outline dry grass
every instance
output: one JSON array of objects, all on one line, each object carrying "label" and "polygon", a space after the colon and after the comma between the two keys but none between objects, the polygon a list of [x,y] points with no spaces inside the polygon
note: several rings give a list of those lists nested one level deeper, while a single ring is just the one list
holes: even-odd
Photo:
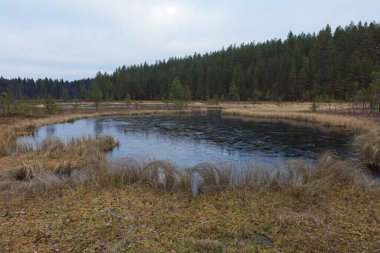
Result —
[{"label": "dry grass", "polygon": [[[241,103],[224,103],[220,105],[223,115],[232,115],[274,120],[283,119],[307,122],[332,127],[338,127],[356,131],[367,131],[376,127],[379,123],[376,119],[365,117],[343,115],[338,113],[344,112],[344,108],[348,105],[332,104],[333,108],[338,107],[337,114],[332,114],[326,109],[329,105],[321,105],[321,112],[315,113],[310,113],[310,103],[259,103],[255,104]],[[150,109],[111,109],[95,111],[91,110],[63,111],[58,115],[51,115],[45,118],[29,119],[25,119],[17,118],[14,120],[9,119],[7,124],[0,124],[0,157],[9,155],[15,152],[15,142],[17,137],[24,135],[31,134],[38,126],[65,122],[69,123],[82,118],[121,115],[163,114],[190,113],[196,112],[203,113],[207,111],[208,105],[198,102],[189,104],[187,109],[180,110]],[[164,103],[158,102],[153,102],[157,104],[161,105]]]},{"label": "dry grass", "polygon": [[[323,252],[330,250],[346,251],[354,246],[349,243],[355,241],[354,249],[370,253],[376,246],[378,222],[380,218],[376,204],[380,187],[371,185],[370,179],[361,168],[331,155],[325,154],[314,164],[299,160],[290,161],[274,168],[248,166],[238,174],[229,166],[219,166],[203,163],[190,168],[178,168],[167,161],[138,161],[130,158],[113,162],[107,161],[100,144],[96,152],[85,152],[83,165],[74,173],[61,174],[48,169],[41,164],[30,161],[0,173],[0,223],[0,247],[7,251],[24,251],[32,247],[41,252],[59,249],[65,252],[101,251],[106,252],[150,252],[152,248],[165,252],[187,252],[191,251],[202,252],[308,251]],[[37,151],[48,157],[71,147],[56,139],[41,146]],[[71,143],[94,143],[95,139],[81,139]],[[351,233],[370,234],[359,240]],[[31,232],[19,233],[24,228]],[[354,217],[356,226],[350,225]],[[337,221],[333,228],[330,223]],[[346,210],[341,212],[342,204]],[[357,215],[364,215],[362,219]]]},{"label": "dry grass", "polygon": [[360,135],[356,138],[356,142],[361,152],[363,159],[367,166],[371,168],[380,170],[380,128],[376,128],[367,133],[362,134]]},{"label": "dry grass", "polygon": [[20,197],[24,199],[39,197],[41,197],[47,194],[56,195],[53,193],[60,193],[62,189],[63,185],[63,181],[59,178],[52,172],[44,169],[39,164],[35,164],[32,162],[26,162],[22,165],[7,171],[3,172],[0,176],[0,195],[7,198],[12,197]]},{"label": "dry grass", "polygon": [[330,191],[331,191],[335,184],[342,184],[348,187],[358,187],[356,186],[364,187],[369,186],[372,182],[371,176],[367,174],[366,170],[361,168],[359,165],[356,165],[344,160],[341,160],[333,155],[329,154],[325,154],[320,157],[316,163],[316,164],[310,167],[304,166],[302,163],[295,167],[287,167],[287,174],[283,178],[287,179],[282,181],[280,177],[276,175],[274,182],[280,188],[284,191],[289,193],[297,198],[305,201],[309,198],[318,197],[322,197]]},{"label": "dry grass", "polygon": [[302,122],[306,122],[327,127],[335,127],[353,131],[368,131],[376,127],[379,123],[373,118],[354,116],[339,114],[332,114],[325,110],[315,113],[310,112],[310,103],[285,103],[281,104],[265,103],[255,104],[250,105],[246,104],[222,104],[223,109],[222,112],[223,115],[228,115],[248,117],[265,119],[280,120],[292,120]]},{"label": "dry grass", "polygon": [[221,244],[217,240],[203,239],[193,239],[192,238],[191,243],[193,247],[193,250],[195,250],[195,252],[206,252],[221,253],[223,252],[223,248]]},{"label": "dry grass", "polygon": [[[262,119],[279,120],[291,120],[305,122],[330,127],[337,127],[355,131],[368,131],[376,127],[380,123],[373,118],[326,113],[326,108],[318,113],[310,113],[310,103],[260,103],[256,104],[240,103],[225,103],[220,105],[223,115],[232,115]],[[114,109],[97,111],[81,110],[73,112],[69,111],[64,111],[58,115],[52,115],[46,118],[28,119],[22,119],[16,118],[15,121],[11,120],[5,124],[0,124],[0,157],[7,156],[17,153],[28,151],[28,147],[21,147],[16,145],[16,139],[20,136],[30,134],[39,126],[67,122],[69,123],[82,118],[121,115],[163,114],[194,113],[192,112],[203,113],[207,111],[207,105],[198,102],[189,104],[188,109],[180,110],[171,110],[159,109],[155,110],[137,109]],[[338,113],[344,109],[338,109]],[[332,107],[337,107],[333,103]]]},{"label": "dry grass", "polygon": [[[0,248],[7,252],[25,252],[32,248],[39,252],[61,251],[66,252],[149,252],[153,251],[164,252],[275,252],[282,251],[345,252],[350,251],[371,252],[378,247],[380,214],[378,207],[379,186],[371,186],[368,178],[360,167],[328,154],[324,155],[314,164],[299,160],[290,161],[273,168],[256,167],[248,165],[237,174],[229,165],[219,166],[203,163],[191,168],[179,168],[167,161],[139,161],[129,158],[113,162],[107,160],[104,154],[107,145],[96,143],[96,139],[81,138],[67,143],[55,139],[44,142],[35,152],[47,160],[66,152],[72,155],[82,154],[83,163],[76,172],[63,175],[45,167],[45,162],[28,161],[0,173]],[[90,152],[85,151],[88,145],[95,148]],[[109,143],[111,141],[100,138],[100,142]],[[198,193],[196,198],[189,197],[194,193]]]},{"label": "dry grass", "polygon": [[[78,186],[115,187],[122,187],[126,185],[137,184],[144,185],[157,190],[180,192],[195,196],[200,193],[213,192],[219,192],[224,190],[247,189],[263,192],[278,191],[292,196],[299,200],[306,200],[310,198],[323,197],[336,183],[354,187],[367,187],[371,182],[370,178],[361,167],[328,154],[324,155],[314,164],[300,160],[289,161],[275,168],[267,168],[248,165],[244,168],[233,168],[227,164],[218,166],[207,163],[202,163],[190,168],[178,168],[171,163],[164,161],[137,161],[131,158],[120,160],[115,162],[106,160],[104,152],[117,144],[111,137],[98,137],[96,138],[87,138],[73,139],[66,144],[58,139],[49,139],[43,142],[37,149],[35,153],[47,159],[73,159],[78,156],[81,161],[80,165],[60,164],[53,169],[44,168],[44,163],[23,162],[21,166],[3,171],[0,178],[2,193],[10,194],[15,188],[14,195],[19,194],[23,189],[29,193],[41,193],[45,188],[48,192],[56,184],[57,188]],[[77,169],[77,173],[71,173],[73,169]],[[30,187],[36,186],[35,190]],[[23,187],[27,184],[27,188]]]},{"label": "dry grass", "polygon": [[[203,163],[191,168],[181,169],[166,161],[138,161],[130,158],[114,162],[107,161],[104,153],[111,141],[84,138],[67,143],[57,140],[49,140],[39,146],[37,150],[15,145],[15,137],[31,132],[36,126],[74,120],[82,117],[127,114],[132,112],[103,112],[87,114],[81,113],[28,121],[21,120],[11,124],[0,126],[0,156],[7,156],[0,159],[0,252],[27,252],[31,250],[41,252],[153,252],[187,252],[191,251],[206,252],[375,252],[379,247],[380,235],[379,186],[371,185],[371,180],[362,167],[329,154],[324,155],[314,164],[299,160],[290,161],[273,168],[256,167],[248,164],[237,173],[229,165],[222,166]],[[274,242],[270,247],[265,243],[266,237]],[[368,129],[356,124],[348,127]],[[194,193],[198,194],[196,199],[189,197]],[[245,111],[255,111],[249,106]],[[270,105],[271,109],[282,106]],[[298,110],[295,105],[288,108]]]},{"label": "dry grass", "polygon": [[[338,184],[328,192],[322,202],[311,202],[306,203],[294,201],[294,197],[279,191],[258,192],[244,189],[237,189],[233,191],[220,191],[216,193],[205,193],[196,198],[188,198],[173,192],[153,191],[143,185],[133,184],[120,187],[102,187],[98,188],[80,187],[64,190],[61,198],[40,198],[11,204],[6,208],[0,198],[0,248],[5,252],[27,252],[31,249],[38,252],[193,252],[209,252],[215,249],[229,252],[376,252],[379,246],[380,235],[379,226],[380,216],[379,199],[379,190],[374,194],[369,194],[361,188],[353,188]],[[268,247],[268,239],[274,243]]]},{"label": "dry grass", "polygon": [[[106,161],[103,153],[115,147],[118,143],[109,137],[71,139],[67,144],[57,139],[48,139],[41,143],[35,152],[31,152],[31,146],[15,143],[16,136],[29,133],[37,126],[76,119],[89,116],[94,117],[108,115],[128,114],[167,113],[166,111],[141,111],[129,111],[97,112],[90,115],[70,115],[41,119],[27,123],[23,121],[14,123],[6,128],[2,135],[8,138],[3,139],[0,148],[3,154],[21,157],[20,161],[26,160],[21,154],[28,153],[27,160],[34,160],[38,164],[43,164],[44,170],[50,170],[61,175],[65,174],[69,175],[73,169],[81,168],[81,173],[77,174],[75,179],[69,178],[77,184],[112,185],[119,186],[136,182],[148,185],[156,189],[173,190],[179,190],[195,194],[199,192],[238,188],[251,188],[257,190],[279,189],[290,192],[294,195],[318,195],[338,180],[360,185],[364,181],[362,170],[358,167],[329,155],[322,156],[315,166],[311,166],[304,162],[295,162],[285,164],[276,169],[256,167],[252,169],[249,165],[237,173],[232,171],[228,165],[219,167],[211,164],[203,163],[191,168],[180,170],[170,163],[164,161],[140,162],[130,159],[113,164]],[[290,118],[315,122],[324,122],[328,125],[343,126],[353,129],[364,129],[370,125],[361,125],[347,117],[332,115],[314,114],[303,112],[306,104],[294,104],[285,105],[279,104],[245,104],[221,105],[231,109],[224,109],[223,113],[249,116],[266,115],[270,117],[285,114]],[[374,145],[366,145],[373,148],[365,148],[365,155],[375,161],[378,147]],[[373,131],[370,139],[374,141],[373,135],[379,132]],[[351,121],[350,127],[346,121]],[[185,111],[177,111],[178,114]],[[302,115],[307,115],[304,119]]]},{"label": "dry grass", "polygon": [[111,136],[98,136],[94,138],[90,137],[74,138],[70,139],[66,144],[61,140],[57,138],[50,138],[45,140],[37,147],[36,152],[41,155],[47,158],[54,159],[64,156],[68,158],[70,157],[83,156],[96,152],[104,152],[109,151],[113,149],[119,145]]},{"label": "dry grass", "polygon": [[79,119],[121,115],[137,115],[160,114],[173,114],[196,113],[201,113],[205,112],[205,108],[194,107],[193,108],[178,110],[152,109],[148,110],[144,109],[136,109],[132,110],[128,109],[116,109],[95,111],[93,110],[84,110],[73,113],[69,111],[65,112],[65,111],[58,115],[50,115],[49,117],[32,119],[17,118],[14,120],[9,119],[6,124],[0,124],[0,157],[12,155],[17,152],[16,148],[17,146],[16,141],[17,137],[32,134],[35,129],[40,126],[66,122],[71,123]]},{"label": "dry grass", "polygon": [[[84,164],[91,164],[90,160],[96,160],[98,168],[101,162],[106,162],[104,152],[113,148],[118,144],[112,137],[106,136],[99,136],[94,138],[86,137],[84,138],[72,139],[66,143],[58,139],[48,139],[44,141],[33,151],[21,157],[15,157],[14,162],[3,168],[0,172],[0,194],[18,197],[38,197],[45,194],[55,195],[52,193],[60,193],[63,187],[69,187],[73,186],[73,178],[72,171],[83,166],[83,174],[86,170]],[[93,167],[92,172],[97,168]],[[87,178],[92,174],[88,173]],[[95,182],[94,178],[91,182]]]}]

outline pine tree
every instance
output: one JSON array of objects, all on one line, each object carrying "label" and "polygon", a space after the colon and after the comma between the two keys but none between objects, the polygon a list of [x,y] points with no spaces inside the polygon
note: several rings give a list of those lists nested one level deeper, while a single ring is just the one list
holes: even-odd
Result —
[{"label": "pine tree", "polygon": [[235,82],[231,82],[231,84],[229,88],[229,98],[233,101],[238,101],[240,100],[239,89],[236,85]]},{"label": "pine tree", "polygon": [[96,86],[95,86],[92,91],[92,99],[94,102],[96,110],[97,110],[99,105],[102,100],[103,95],[99,88]]}]

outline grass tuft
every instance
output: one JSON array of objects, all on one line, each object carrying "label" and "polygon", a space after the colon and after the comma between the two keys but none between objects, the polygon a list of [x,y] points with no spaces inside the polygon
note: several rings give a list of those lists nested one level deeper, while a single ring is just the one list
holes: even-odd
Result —
[{"label": "grass tuft", "polygon": [[30,162],[25,162],[23,165],[11,170],[4,172],[0,176],[0,195],[8,195],[16,197],[20,197],[29,198],[43,195],[44,194],[49,194],[61,192],[64,182],[59,178],[52,172],[48,170],[43,169],[41,165]]},{"label": "grass tuft", "polygon": [[367,133],[360,135],[356,138],[356,143],[357,143],[364,161],[369,168],[380,170],[380,128],[376,128]]},{"label": "grass tuft", "polygon": [[192,239],[190,242],[194,251],[197,252],[205,252],[220,253],[224,252],[221,243],[215,240],[205,239]]},{"label": "grass tuft", "polygon": [[[351,186],[366,187],[370,182],[369,178],[363,169],[329,154],[323,155],[313,166],[308,162],[298,160],[286,163],[276,168],[251,167],[246,169],[241,173],[234,173],[230,166],[220,166],[204,163],[199,164],[191,168],[179,169],[169,162],[163,161],[139,162],[130,158],[114,162],[109,162],[101,151],[88,156],[84,162],[84,166],[79,169],[78,173],[70,174],[63,178],[57,173],[43,169],[39,166],[25,164],[21,167],[11,170],[9,176],[0,178],[1,182],[10,181],[16,184],[26,182],[39,182],[35,185],[40,189],[30,192],[39,192],[43,189],[49,190],[55,183],[59,188],[64,184],[71,186],[82,185],[102,187],[120,187],[137,183],[146,185],[154,189],[161,189],[165,191],[177,191],[191,193],[195,196],[199,193],[239,189],[250,189],[256,191],[276,191],[291,195],[297,199],[304,200],[309,198],[320,197],[327,193],[336,183]],[[42,182],[46,182],[46,187],[41,187]]]},{"label": "grass tuft", "polygon": [[119,186],[137,183],[143,184],[156,189],[162,189],[168,191],[182,191],[196,195],[200,192],[204,192],[239,189],[243,188],[258,191],[278,191],[289,194],[300,199],[311,197],[318,197],[328,192],[333,185],[340,184],[351,186],[365,187],[370,184],[370,177],[363,168],[330,154],[326,154],[313,164],[309,161],[295,160],[284,163],[274,168],[257,167],[253,165],[242,170],[233,171],[229,165],[217,165],[202,163],[190,168],[181,169],[166,161],[140,162],[130,158],[114,162],[109,162],[102,156],[94,156],[86,164],[85,168],[76,176],[82,178],[81,183],[108,186]]},{"label": "grass tuft", "polygon": [[[195,166],[187,168],[180,168],[169,162],[158,160],[145,162],[129,158],[116,161],[107,161],[105,152],[116,146],[117,142],[112,137],[104,136],[99,136],[94,138],[86,137],[71,140],[66,143],[58,139],[47,139],[40,144],[32,155],[32,162],[26,162],[8,170],[8,173],[0,173],[0,180],[2,188],[17,193],[24,189],[30,193],[37,192],[50,191],[55,185],[57,189],[69,186],[85,185],[100,187],[120,187],[137,183],[156,189],[189,193],[195,196],[200,193],[239,189],[243,189],[266,192],[271,191],[281,192],[292,196],[297,199],[307,200],[309,198],[320,197],[327,193],[336,184],[364,187],[370,183],[369,177],[362,167],[329,154],[322,155],[317,161],[291,160],[273,167],[266,167],[249,164],[242,168],[233,168],[227,164],[219,164],[201,163]],[[54,166],[49,168],[49,161],[53,161]],[[34,185],[36,190],[31,189]],[[75,169],[76,173],[71,173]]]}]

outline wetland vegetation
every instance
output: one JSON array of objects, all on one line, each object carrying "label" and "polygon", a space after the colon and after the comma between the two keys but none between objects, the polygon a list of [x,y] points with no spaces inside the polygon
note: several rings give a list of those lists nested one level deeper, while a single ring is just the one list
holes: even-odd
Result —
[{"label": "wetland vegetation", "polygon": [[[42,125],[48,134],[49,125],[67,121],[69,126],[75,126],[76,119],[94,117],[101,123],[110,118],[117,119],[122,115],[157,115],[153,116],[132,116],[131,121],[137,124],[136,119],[144,119],[153,125],[155,117],[161,120],[171,113],[207,112],[207,104],[189,104],[188,110],[106,109],[91,110],[85,109],[71,109],[42,118],[33,119],[11,118],[2,124],[2,149],[0,185],[2,209],[1,222],[1,247],[9,251],[26,251],[31,248],[42,251],[59,250],[80,252],[86,250],[115,252],[124,251],[148,251],[154,247],[159,251],[203,251],[207,252],[274,251],[301,251],[312,248],[322,252],[327,250],[346,251],[362,250],[370,252],[377,248],[379,239],[379,188],[362,162],[348,160],[333,154],[323,154],[312,164],[296,158],[277,164],[276,171],[270,166],[257,166],[247,163],[242,174],[233,173],[232,167],[214,163],[194,164],[179,168],[173,163],[161,160],[111,159],[105,152],[117,146],[117,140],[111,137],[90,137],[75,139],[68,138],[60,140],[55,138],[39,142],[36,146],[23,144],[17,141],[18,136],[31,134]],[[318,118],[324,116],[322,112],[308,112],[310,104],[278,104],[230,104],[222,106],[222,115],[227,115],[229,110],[236,110],[243,113],[254,113],[264,107]],[[364,126],[357,142],[368,164],[376,163],[378,131],[368,132]],[[358,134],[357,126],[377,125],[373,118],[356,118],[358,125],[348,120],[351,116],[342,114],[333,116],[351,124],[344,126],[336,126],[338,130]],[[181,115],[182,125],[191,116]],[[245,122],[250,125],[258,122]],[[89,129],[96,130],[93,124]],[[309,130],[317,133],[322,130]]]},{"label": "wetland vegetation", "polygon": [[117,68],[113,74],[99,72],[94,78],[72,81],[45,79],[0,79],[0,252],[13,252],[377,252],[380,247],[380,118],[380,25],[375,22],[363,24],[359,22],[333,31],[329,25],[316,34],[289,34],[286,39],[232,46],[215,52],[126,67]]}]

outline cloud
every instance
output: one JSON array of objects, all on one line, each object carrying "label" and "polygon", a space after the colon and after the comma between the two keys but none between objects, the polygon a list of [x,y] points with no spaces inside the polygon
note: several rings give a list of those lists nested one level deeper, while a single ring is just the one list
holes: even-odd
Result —
[{"label": "cloud", "polygon": [[375,10],[379,9],[380,3],[373,3],[369,0],[358,2],[353,0],[343,1],[313,1],[309,0],[281,1],[230,1],[222,0],[218,1],[152,0],[129,1],[121,0],[33,0],[21,0],[17,1],[3,0],[0,4],[0,74],[7,77],[46,77],[72,79],[92,76],[99,70],[113,71],[116,67],[144,62],[153,63],[158,60],[174,56],[179,57],[192,54],[196,51],[202,53],[216,50],[234,43],[239,44],[243,42],[260,41],[276,37],[284,38],[290,29],[296,33],[317,31],[328,23],[334,26],[347,24],[352,20],[374,20],[377,14]]}]

